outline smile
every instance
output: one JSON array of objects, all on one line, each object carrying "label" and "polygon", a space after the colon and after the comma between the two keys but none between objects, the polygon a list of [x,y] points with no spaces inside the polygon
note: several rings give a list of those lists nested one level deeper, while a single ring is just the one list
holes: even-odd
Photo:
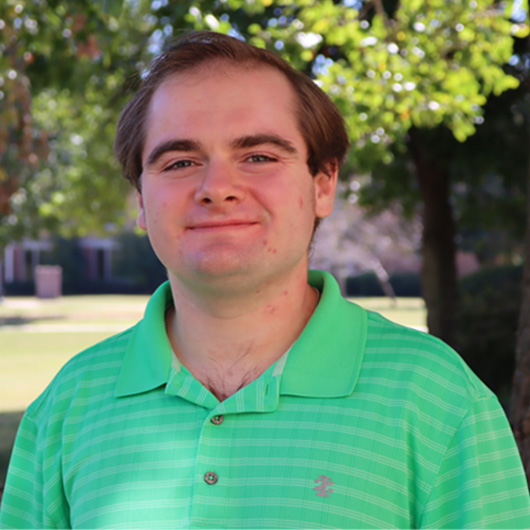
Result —
[{"label": "smile", "polygon": [[188,230],[201,231],[211,231],[227,229],[242,229],[251,227],[257,225],[258,223],[250,221],[232,220],[226,220],[222,221],[210,221],[193,225],[188,227]]}]

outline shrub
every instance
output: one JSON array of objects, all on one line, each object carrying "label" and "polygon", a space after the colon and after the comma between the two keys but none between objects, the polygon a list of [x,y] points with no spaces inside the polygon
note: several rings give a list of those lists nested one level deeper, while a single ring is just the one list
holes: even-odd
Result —
[{"label": "shrub", "polygon": [[346,290],[347,296],[356,296],[360,297],[377,296],[384,296],[384,293],[375,273],[371,272],[367,272],[353,277],[348,277],[346,281]]},{"label": "shrub", "polygon": [[421,279],[419,273],[411,272],[397,272],[390,275],[390,282],[395,292],[396,296],[403,297],[421,297],[422,295]]},{"label": "shrub", "polygon": [[[367,272],[356,276],[347,278],[346,283],[346,288],[347,296],[369,297],[376,296],[386,296],[375,273],[371,272]],[[391,274],[389,280],[396,296],[407,297],[417,297],[421,296],[421,282],[419,273],[403,272],[398,272]]]},{"label": "shrub", "polygon": [[513,375],[515,360],[515,338],[521,301],[522,267],[509,266],[484,269],[461,280],[461,307],[458,320],[459,338],[459,352],[473,370],[505,403],[508,399]]}]

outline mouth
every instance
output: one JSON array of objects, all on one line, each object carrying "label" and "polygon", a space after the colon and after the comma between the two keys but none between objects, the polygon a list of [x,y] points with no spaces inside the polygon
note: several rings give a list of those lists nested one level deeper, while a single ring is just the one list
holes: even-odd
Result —
[{"label": "mouth", "polygon": [[257,222],[242,220],[224,220],[220,221],[208,221],[195,224],[188,226],[188,230],[201,231],[219,230],[226,229],[241,229],[250,227],[254,226],[258,224]]}]

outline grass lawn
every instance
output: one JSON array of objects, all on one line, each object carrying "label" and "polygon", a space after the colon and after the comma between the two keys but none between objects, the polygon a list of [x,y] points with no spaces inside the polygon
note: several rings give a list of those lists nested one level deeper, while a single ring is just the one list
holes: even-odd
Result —
[{"label": "grass lawn", "polygon": [[[97,296],[68,296],[53,300],[40,300],[28,297],[8,298],[0,306],[0,412],[24,410],[42,391],[65,362],[78,352],[95,343],[134,324],[141,318],[148,299],[148,296],[95,295]],[[379,312],[391,320],[410,326],[425,328],[425,309],[423,300],[416,298],[400,298],[394,303],[389,298],[353,298],[352,300],[365,308]]]},{"label": "grass lawn", "polygon": [[75,354],[89,346],[111,335],[129,327],[139,320],[142,316],[148,297],[144,296],[131,296],[99,295],[97,296],[74,296],[51,300],[40,300],[33,298],[8,298],[0,306],[0,412],[24,410],[34,398],[38,396],[64,363]]},{"label": "grass lawn", "polygon": [[0,306],[0,492],[3,484],[16,431],[24,410],[44,389],[64,363],[77,353],[89,346],[132,325],[142,317],[148,297],[144,296],[98,296],[63,297],[55,300],[40,300],[28,297],[7,298]]},{"label": "grass lawn", "polygon": [[93,327],[110,325],[127,327],[138,320],[142,316],[148,297],[139,295],[94,295],[92,296],[66,296],[57,299],[41,300],[31,297],[18,297],[6,298],[4,302],[0,304],[0,328],[32,325],[42,328],[62,327],[74,324],[78,327],[84,325]]},{"label": "grass lawn", "polygon": [[373,297],[371,298],[351,298],[352,301],[369,310],[375,311],[380,313],[390,320],[404,325],[424,330],[426,330],[426,311],[424,299],[419,298],[398,298],[394,304],[389,298],[379,297]]},{"label": "grass lawn", "polygon": [[17,411],[24,410],[44,389],[64,363],[78,352],[110,335],[112,333],[96,332],[20,332],[6,331],[0,333],[0,411]]},{"label": "grass lawn", "polygon": [[[148,296],[97,295],[63,297],[56,300],[38,300],[34,298],[9,298],[0,304],[0,490],[5,477],[6,468],[17,427],[23,411],[44,389],[63,364],[74,355],[89,346],[132,325],[141,318],[147,302]],[[355,302],[368,309],[380,312],[391,320],[410,326],[424,328],[426,315],[423,300],[414,298],[401,298],[394,303],[386,298],[354,298]]]}]

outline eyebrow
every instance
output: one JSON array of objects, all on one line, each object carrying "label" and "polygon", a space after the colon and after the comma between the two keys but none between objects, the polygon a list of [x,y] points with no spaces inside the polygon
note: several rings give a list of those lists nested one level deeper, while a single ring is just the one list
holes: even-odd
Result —
[{"label": "eyebrow", "polygon": [[269,144],[275,145],[287,153],[292,154],[297,153],[297,150],[291,142],[277,135],[271,134],[258,134],[254,135],[250,135],[235,139],[231,144],[232,147],[236,149],[241,149],[255,147],[260,145]]},{"label": "eyebrow", "polygon": [[180,151],[198,151],[201,147],[200,143],[194,140],[186,139],[172,139],[174,140],[169,140],[158,145],[152,150],[147,159],[146,165],[149,166],[155,163],[161,156],[167,152]]},{"label": "eyebrow", "polygon": [[[271,134],[257,134],[244,136],[236,139],[231,142],[231,147],[235,149],[242,149],[255,147],[260,145],[269,144],[275,145],[287,153],[292,154],[297,153],[297,150],[291,142],[277,135]],[[173,139],[162,143],[156,146],[148,156],[146,163],[147,167],[153,164],[166,152],[181,151],[197,151],[201,150],[201,144],[197,141],[189,139]]]}]

